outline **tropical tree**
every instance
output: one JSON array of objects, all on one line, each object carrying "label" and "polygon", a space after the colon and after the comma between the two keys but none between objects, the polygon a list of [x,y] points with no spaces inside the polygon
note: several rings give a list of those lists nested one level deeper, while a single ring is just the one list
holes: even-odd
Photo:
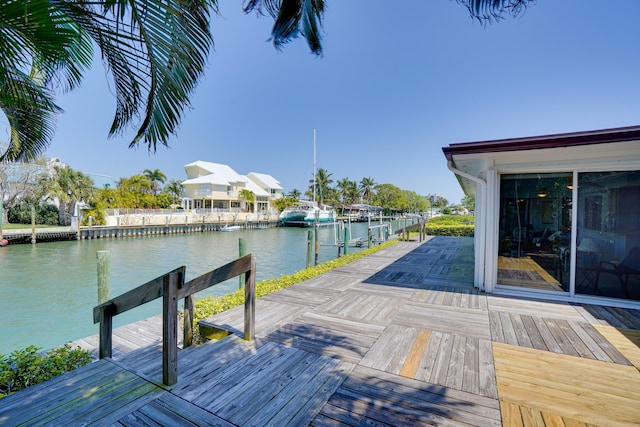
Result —
[{"label": "tropical tree", "polygon": [[[155,152],[157,144],[167,145],[168,136],[176,132],[184,110],[190,106],[189,98],[201,77],[213,40],[209,27],[210,11],[217,12],[217,0],[95,0],[6,0],[0,3],[0,108],[8,119],[11,137],[8,148],[0,156],[0,160],[31,159],[47,147],[53,135],[56,115],[62,111],[55,103],[54,89],[69,91],[78,87],[93,58],[93,44],[97,47],[112,76],[116,102],[115,115],[109,133],[110,137],[119,135],[137,119],[141,119],[129,146],[133,147],[142,142]],[[322,53],[321,37],[325,6],[325,0],[246,0],[244,11],[270,15],[275,19],[270,35],[277,50],[299,35],[305,38],[311,51],[318,56]],[[467,8],[473,17],[482,21],[499,20],[505,14],[517,15],[535,0],[455,0]]]},{"label": "tropical tree", "polygon": [[369,204],[373,196],[373,192],[376,184],[373,178],[368,177],[364,177],[360,182],[358,187],[361,193],[361,198]]},{"label": "tropical tree", "polygon": [[407,203],[406,198],[401,189],[391,184],[378,184],[375,188],[376,195],[374,199],[375,204],[382,207],[384,211],[388,214],[393,211],[402,210],[405,208]]},{"label": "tropical tree", "polygon": [[138,193],[149,193],[151,190],[151,182],[145,175],[138,174],[128,177],[124,178],[120,178],[117,183],[117,188],[127,191],[130,191]]},{"label": "tropical tree", "polygon": [[324,204],[326,200],[332,200],[330,185],[334,182],[331,178],[332,174],[323,168],[319,168],[316,172],[315,181],[315,192],[314,189],[314,181],[313,179],[309,181],[311,184],[307,193],[306,194],[310,196],[315,194],[316,199],[320,204]]},{"label": "tropical tree", "polygon": [[413,191],[409,190],[402,190],[404,196],[406,200],[406,205],[404,209],[409,212],[416,213],[425,212],[430,208],[430,204],[424,197]]},{"label": "tropical tree", "polygon": [[301,195],[300,191],[294,188],[289,194],[288,196],[294,199],[299,200]]},{"label": "tropical tree", "polygon": [[470,212],[474,212],[475,210],[475,195],[465,195],[461,200],[461,204],[463,208],[464,208]]},{"label": "tropical tree", "polygon": [[172,204],[176,204],[180,202],[181,197],[184,195],[184,188],[180,181],[172,180],[166,184],[163,191],[172,196]]},{"label": "tropical tree", "polygon": [[151,183],[151,190],[152,194],[156,195],[160,188],[160,184],[166,182],[166,175],[156,168],[155,170],[145,169],[142,174],[147,177],[147,178]]},{"label": "tropical tree", "polygon": [[0,101],[0,106],[11,128],[9,145],[0,158],[12,160],[32,158],[46,148],[54,132],[55,117],[61,110],[54,102],[54,90],[69,91],[78,87],[84,72],[91,67],[94,43],[112,76],[116,102],[115,115],[109,132],[110,136],[118,135],[140,117],[130,148],[142,142],[153,152],[158,143],[165,145],[169,135],[176,132],[184,109],[189,107],[189,97],[202,75],[208,54],[213,42],[209,27],[210,10],[216,11],[217,0],[166,0],[160,1],[138,0],[103,1],[73,0],[10,0],[0,2]]},{"label": "tropical tree", "polygon": [[0,162],[0,203],[3,203],[3,209],[0,209],[1,216],[0,220],[6,222],[7,218],[6,216],[9,211],[26,199],[35,199],[39,183],[48,176],[44,159],[39,158],[34,161],[29,163],[19,162]]},{"label": "tropical tree", "polygon": [[[267,13],[274,18],[274,24],[271,31],[271,38],[276,48],[280,49],[292,39],[302,35],[306,40],[309,47],[314,54],[322,55],[322,23],[324,18],[325,0],[288,1],[284,0],[248,0],[245,7],[245,12],[256,11],[261,14]],[[498,21],[506,15],[517,16],[526,9],[528,5],[535,4],[536,0],[456,0],[457,3],[465,7],[474,19],[484,22]]]},{"label": "tropical tree", "polygon": [[239,191],[239,198],[245,201],[245,202],[248,206],[248,211],[253,211],[253,206],[255,202],[255,195],[251,190],[245,189],[243,189]]},{"label": "tropical tree", "polygon": [[60,225],[69,225],[77,203],[81,201],[89,201],[93,196],[95,192],[94,184],[92,179],[81,172],[68,167],[62,167],[56,166],[54,169],[54,174],[49,178],[42,180],[41,189],[44,198],[50,200],[56,200],[59,204],[59,213]]}]

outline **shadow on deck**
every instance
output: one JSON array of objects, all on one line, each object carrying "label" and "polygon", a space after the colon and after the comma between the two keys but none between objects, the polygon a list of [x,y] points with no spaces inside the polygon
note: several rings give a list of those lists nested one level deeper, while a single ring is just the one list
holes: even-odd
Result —
[{"label": "shadow on deck", "polygon": [[[410,425],[636,425],[640,417],[640,386],[639,311],[544,302],[487,295],[472,287],[473,265],[473,239],[437,237],[420,245],[404,241],[359,261],[256,301],[256,340],[249,343],[236,336],[179,351],[178,381],[173,387],[159,387],[161,359],[157,335],[149,337],[136,349],[136,343],[154,322],[133,332],[134,324],[114,333],[114,360],[104,360],[0,400],[0,425],[31,425],[69,423],[84,421],[97,425]],[[243,309],[239,307],[206,319],[207,324],[242,331]],[[91,348],[94,338],[83,341],[83,345]]]}]

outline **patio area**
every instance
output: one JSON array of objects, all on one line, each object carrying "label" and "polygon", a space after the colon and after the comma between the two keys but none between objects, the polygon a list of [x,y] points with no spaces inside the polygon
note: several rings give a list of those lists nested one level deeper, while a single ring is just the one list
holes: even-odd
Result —
[{"label": "patio area", "polygon": [[[481,293],[473,288],[473,239],[434,237],[423,243],[402,242],[349,265],[257,300],[256,309],[256,340],[250,343],[238,338],[244,326],[241,306],[207,319],[206,324],[238,333],[219,341],[179,351],[178,383],[170,388],[155,388],[142,398],[117,400],[113,394],[61,393],[61,388],[82,389],[83,372],[97,367],[85,367],[58,380],[56,393],[47,393],[45,384],[34,399],[28,389],[0,401],[0,423],[11,425],[38,425],[62,419],[81,421],[100,413],[97,425],[152,425],[171,414],[174,425],[208,424],[213,425],[380,425],[631,426],[640,423],[640,311],[519,299]],[[160,380],[160,332],[148,321],[116,330],[114,337],[114,365],[154,384]],[[79,342],[95,350],[96,336]],[[197,415],[199,423],[188,419]]]}]

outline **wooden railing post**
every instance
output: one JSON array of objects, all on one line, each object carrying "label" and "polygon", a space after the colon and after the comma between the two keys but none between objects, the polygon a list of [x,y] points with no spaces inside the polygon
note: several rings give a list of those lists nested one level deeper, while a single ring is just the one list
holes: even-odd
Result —
[{"label": "wooden railing post", "polygon": [[100,359],[112,357],[112,315],[110,312],[110,305],[104,305],[100,306],[99,319],[100,325],[99,338],[100,336],[99,349],[99,357]]},{"label": "wooden railing post", "polygon": [[255,339],[255,311],[256,289],[256,283],[255,279],[256,269],[256,264],[255,257],[251,256],[251,269],[245,275],[245,301],[244,324],[244,340],[251,341]]},{"label": "wooden railing post", "polygon": [[193,343],[193,330],[194,308],[194,298],[193,294],[192,294],[184,298],[183,321],[184,321],[183,330],[183,348],[190,347]]},{"label": "wooden railing post", "polygon": [[170,273],[164,277],[163,284],[163,336],[162,357],[163,383],[166,385],[174,385],[177,381],[177,352],[178,348],[177,343],[177,293],[180,282],[181,273]]}]

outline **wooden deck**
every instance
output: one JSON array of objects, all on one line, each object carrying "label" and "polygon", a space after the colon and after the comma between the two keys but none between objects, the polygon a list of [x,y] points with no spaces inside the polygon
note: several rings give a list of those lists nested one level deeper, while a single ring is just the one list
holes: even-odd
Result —
[{"label": "wooden deck", "polygon": [[[161,371],[159,318],[149,319],[114,331],[114,360],[104,360],[0,400],[0,425],[147,425],[332,426],[336,425],[627,426],[640,424],[640,311],[524,300],[480,293],[472,288],[473,258],[472,239],[436,237],[424,243],[402,242],[357,262],[256,301],[256,340],[248,343],[234,334],[220,341],[179,351],[178,383],[170,387],[159,386]],[[207,323],[239,333],[243,327],[243,309],[239,307],[207,319]],[[96,336],[77,342],[86,348],[96,349]]]}]

